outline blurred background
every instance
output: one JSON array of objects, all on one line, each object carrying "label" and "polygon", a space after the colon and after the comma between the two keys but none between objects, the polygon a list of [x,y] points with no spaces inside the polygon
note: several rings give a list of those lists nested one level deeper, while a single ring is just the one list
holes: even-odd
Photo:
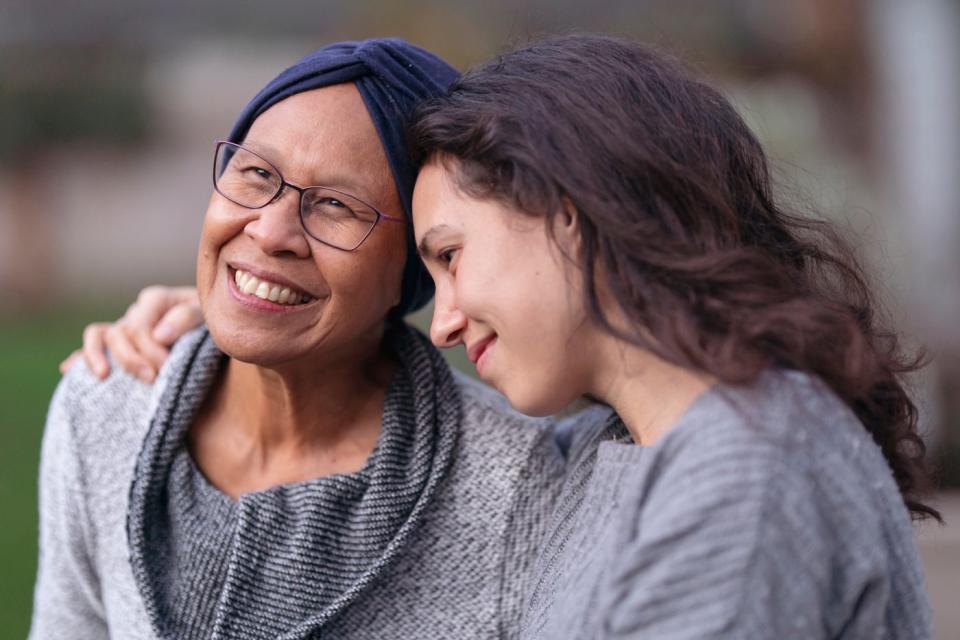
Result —
[{"label": "blurred background", "polygon": [[212,140],[225,136],[241,107],[270,78],[304,54],[334,40],[397,35],[436,52],[462,69],[539,35],[575,31],[611,32],[656,44],[687,60],[727,93],[767,146],[784,193],[815,213],[834,219],[853,237],[884,295],[892,322],[902,329],[911,345],[928,349],[932,364],[912,381],[921,402],[924,433],[940,466],[947,528],[925,525],[919,531],[940,638],[960,638],[960,500],[951,489],[960,486],[960,274],[960,8],[951,0],[561,0],[376,1],[276,0],[267,3],[26,0],[2,0],[0,11],[0,502],[0,637],[23,638],[28,628],[36,557],[36,474],[46,406],[58,379],[57,362],[79,344],[81,328],[91,320],[115,318],[146,283],[192,283],[197,235],[210,191]]}]

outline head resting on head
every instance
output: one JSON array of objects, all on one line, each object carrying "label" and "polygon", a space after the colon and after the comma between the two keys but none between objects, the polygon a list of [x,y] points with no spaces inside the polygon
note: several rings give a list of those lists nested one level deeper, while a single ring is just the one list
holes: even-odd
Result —
[{"label": "head resting on head", "polygon": [[853,253],[828,224],[786,210],[775,196],[767,161],[760,144],[731,104],[716,90],[691,75],[678,61],[641,44],[613,37],[576,35],[549,39],[516,49],[466,72],[445,95],[422,104],[409,134],[414,152],[422,162],[440,164],[460,192],[478,201],[500,202],[515,215],[541,217],[550,236],[572,211],[578,237],[573,259],[582,280],[582,306],[590,320],[622,340],[649,350],[671,363],[708,373],[726,383],[748,383],[770,367],[807,371],[821,378],[855,413],[883,450],[913,516],[936,515],[936,511],[918,500],[929,479],[923,467],[924,444],[917,432],[917,411],[898,377],[918,367],[918,360],[899,350],[896,336],[876,320],[877,304]]},{"label": "head resting on head", "polygon": [[[309,54],[277,76],[258,93],[242,111],[229,136],[230,142],[241,143],[255,120],[269,108],[288,97],[304,92],[337,84],[352,82],[356,85],[372,118],[387,156],[405,213],[410,219],[412,194],[417,169],[409,152],[405,132],[414,110],[423,100],[443,94],[459,72],[435,55],[398,38],[384,38],[334,43]],[[408,225],[407,259],[404,269],[400,302],[391,312],[391,317],[398,318],[422,307],[433,296],[433,283],[417,256],[413,240],[412,225]]]}]

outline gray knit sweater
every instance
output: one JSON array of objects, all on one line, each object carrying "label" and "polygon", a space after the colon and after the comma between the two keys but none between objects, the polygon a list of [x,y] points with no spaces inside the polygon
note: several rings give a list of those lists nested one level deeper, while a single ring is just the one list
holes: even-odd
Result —
[{"label": "gray knit sweater", "polygon": [[817,639],[824,638],[921,640],[932,637],[930,605],[908,515],[883,455],[854,415],[818,381],[797,373],[769,373],[751,389],[717,387],[699,397],[669,433],[652,447],[634,446],[617,416],[595,421],[595,428],[570,431],[570,473],[539,561],[530,604],[521,625],[524,639],[643,638]]},{"label": "gray knit sweater", "polygon": [[562,480],[563,467],[549,423],[524,418],[510,410],[502,396],[462,377],[454,378],[433,348],[418,334],[401,341],[401,366],[387,396],[381,440],[362,471],[259,492],[232,503],[197,481],[183,455],[182,436],[217,371],[220,356],[203,329],[180,340],[153,387],[144,385],[118,371],[102,384],[80,365],[63,379],[51,405],[42,451],[40,484],[41,546],[31,638],[144,638],[204,635],[227,638],[507,638],[517,631],[533,562]]}]

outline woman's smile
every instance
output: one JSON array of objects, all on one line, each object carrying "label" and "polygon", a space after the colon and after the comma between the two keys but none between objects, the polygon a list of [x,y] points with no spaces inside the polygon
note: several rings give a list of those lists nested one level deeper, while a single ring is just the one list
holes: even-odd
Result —
[{"label": "woman's smile", "polygon": [[254,273],[250,270],[227,265],[226,272],[227,286],[234,299],[245,306],[255,310],[274,313],[290,313],[312,308],[319,298],[305,292],[285,279],[278,276],[261,272]]},{"label": "woman's smile", "polygon": [[497,341],[497,334],[492,334],[483,338],[473,345],[469,346],[467,350],[470,361],[474,363],[478,374],[482,378],[486,379],[484,374],[488,367],[489,361]]}]

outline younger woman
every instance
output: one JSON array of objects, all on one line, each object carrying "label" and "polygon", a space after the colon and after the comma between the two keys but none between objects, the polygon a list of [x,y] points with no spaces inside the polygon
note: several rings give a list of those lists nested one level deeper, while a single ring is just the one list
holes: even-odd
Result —
[{"label": "younger woman", "polygon": [[565,37],[517,50],[463,75],[447,94],[422,105],[412,136],[424,161],[414,194],[414,224],[419,247],[437,286],[431,336],[439,347],[463,343],[480,376],[527,414],[549,415],[584,394],[611,406],[618,416],[581,439],[603,441],[585,448],[584,474],[573,468],[542,557],[523,629],[529,637],[923,638],[931,635],[929,609],[909,517],[937,515],[917,498],[926,481],[914,407],[899,377],[917,366],[878,323],[876,302],[851,254],[824,223],[794,216],[776,199],[761,146],[726,99],[667,58],[635,43],[600,37]]}]

